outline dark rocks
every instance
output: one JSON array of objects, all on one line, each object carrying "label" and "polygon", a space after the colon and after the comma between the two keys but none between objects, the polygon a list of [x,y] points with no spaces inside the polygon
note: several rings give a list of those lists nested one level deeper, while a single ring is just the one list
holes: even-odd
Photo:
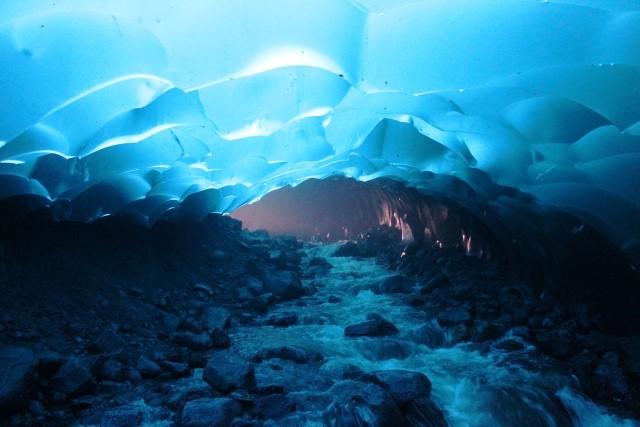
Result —
[{"label": "dark rocks", "polygon": [[424,295],[429,294],[438,288],[443,287],[451,285],[449,279],[444,273],[440,272],[432,278],[421,288],[420,293]]},{"label": "dark rocks", "polygon": [[106,354],[115,352],[122,348],[126,346],[126,342],[115,330],[110,328],[103,331],[98,338],[87,347],[87,349],[90,353],[97,354]]},{"label": "dark rocks", "polygon": [[179,425],[185,427],[225,427],[230,426],[233,419],[241,414],[242,409],[240,404],[234,400],[226,398],[201,398],[187,402],[182,410]]},{"label": "dark rocks", "polygon": [[448,308],[443,311],[437,315],[437,321],[441,326],[446,327],[455,326],[461,324],[466,324],[471,321],[471,317],[470,312],[462,308]]},{"label": "dark rocks", "polygon": [[521,342],[514,340],[510,339],[506,339],[501,341],[500,341],[493,346],[494,348],[505,351],[509,352],[516,351],[520,350],[524,348],[524,346]]},{"label": "dark rocks", "polygon": [[372,337],[392,335],[398,333],[399,331],[396,326],[384,319],[378,315],[368,315],[366,321],[358,324],[350,325],[345,328],[345,336],[352,337],[368,336]]},{"label": "dark rocks", "polygon": [[411,294],[414,290],[417,284],[416,281],[400,275],[397,275],[386,278],[382,284],[380,284],[378,288],[379,292],[393,294],[391,293]]},{"label": "dark rocks", "polygon": [[398,405],[402,407],[419,398],[429,398],[431,393],[431,383],[427,376],[419,372],[404,370],[383,370],[366,373],[361,378],[362,381],[370,382],[378,385],[390,393]]},{"label": "dark rocks", "polygon": [[203,379],[214,388],[226,392],[239,388],[251,391],[256,389],[256,384],[254,368],[252,364],[237,356],[228,352],[217,352],[211,357],[206,366],[203,373]]},{"label": "dark rocks", "polygon": [[270,359],[279,358],[279,359],[292,361],[298,364],[302,364],[321,361],[325,358],[317,351],[296,346],[279,346],[277,347],[271,347],[262,350],[255,355],[252,360],[257,363]]},{"label": "dark rocks", "polygon": [[74,397],[93,393],[96,387],[95,379],[91,374],[88,368],[82,364],[77,360],[72,359],[65,363],[51,380],[49,386],[51,389],[62,392],[71,397]]},{"label": "dark rocks", "polygon": [[294,272],[286,270],[266,270],[263,275],[263,280],[266,291],[273,294],[280,300],[289,300],[301,297],[304,293],[304,289],[300,280]]},{"label": "dark rocks", "polygon": [[125,366],[117,360],[113,358],[105,358],[104,356],[99,358],[94,365],[92,371],[98,380],[104,380],[120,382],[126,378],[127,371]]},{"label": "dark rocks", "polygon": [[546,331],[542,330],[535,335],[535,339],[539,348],[546,353],[551,354],[560,359],[564,360],[568,359],[577,353],[578,350],[575,344],[576,338],[576,326],[574,320],[570,320],[551,330]]},{"label": "dark rocks", "polygon": [[347,380],[335,384],[328,392],[334,396],[334,401],[323,415],[324,425],[343,426],[404,426],[406,423],[400,409],[390,394],[378,385],[351,380]]},{"label": "dark rocks", "polygon": [[269,317],[267,321],[267,325],[270,325],[280,327],[287,327],[293,325],[297,322],[298,316],[294,313],[277,313]]},{"label": "dark rocks", "polygon": [[228,334],[220,329],[216,328],[211,332],[210,337],[211,343],[214,348],[221,349],[225,349],[231,347],[231,340]]},{"label": "dark rocks", "polygon": [[171,339],[172,343],[189,348],[195,350],[204,350],[211,347],[212,343],[210,338],[205,334],[196,334],[188,332],[174,334]]},{"label": "dark rocks", "polygon": [[100,427],[136,427],[142,424],[143,418],[143,414],[141,409],[133,407],[125,407],[121,408],[118,408],[107,410],[102,417],[100,424]]},{"label": "dark rocks", "polygon": [[261,397],[256,400],[251,411],[254,417],[260,419],[279,419],[295,411],[296,409],[296,403],[286,395],[282,394],[272,394]]},{"label": "dark rocks", "polygon": [[310,267],[319,267],[323,269],[329,270],[329,269],[333,268],[333,265],[329,263],[326,259],[327,258],[319,257],[314,257],[308,260],[308,262]]},{"label": "dark rocks", "polygon": [[138,360],[135,367],[139,372],[143,378],[152,378],[157,376],[162,373],[162,368],[155,362],[143,356],[141,356]]},{"label": "dark rocks", "polygon": [[5,410],[24,400],[26,394],[34,384],[36,377],[36,360],[31,350],[23,347],[4,345],[0,345],[0,413]]},{"label": "dark rocks", "polygon": [[618,344],[622,354],[622,364],[630,374],[639,379],[640,379],[640,334],[635,336],[622,338],[618,339]]},{"label": "dark rocks", "polygon": [[188,363],[176,362],[167,360],[159,361],[159,364],[164,371],[170,373],[172,376],[177,378],[186,377],[190,374],[190,369]]},{"label": "dark rocks", "polygon": [[405,412],[407,420],[412,427],[447,427],[448,425],[441,410],[429,399],[425,398],[419,398],[409,404]]},{"label": "dark rocks", "polygon": [[355,242],[349,241],[342,246],[338,249],[336,251],[333,256],[336,257],[356,257],[360,256],[360,249]]},{"label": "dark rocks", "polygon": [[231,313],[225,309],[221,307],[215,306],[208,306],[202,311],[201,320],[203,324],[206,328],[210,330],[219,329],[223,330],[228,328]]}]

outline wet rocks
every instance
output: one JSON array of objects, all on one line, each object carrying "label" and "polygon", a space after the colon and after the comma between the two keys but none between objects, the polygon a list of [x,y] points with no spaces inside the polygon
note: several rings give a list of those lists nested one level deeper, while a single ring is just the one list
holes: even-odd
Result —
[{"label": "wet rocks", "polygon": [[324,413],[323,418],[325,425],[346,426],[385,425],[402,426],[407,425],[398,406],[391,395],[381,387],[375,384],[351,380],[337,382],[328,392],[334,396],[334,401]]},{"label": "wet rocks", "polygon": [[317,351],[297,346],[285,345],[286,346],[269,347],[258,352],[252,359],[254,362],[259,363],[265,360],[277,358],[284,360],[294,361],[297,364],[301,364],[313,362],[318,362],[324,359],[322,355]]},{"label": "wet rocks", "polygon": [[410,294],[414,292],[414,288],[417,286],[417,282],[415,280],[399,275],[395,275],[385,279],[383,283],[378,286],[377,291],[381,293],[391,294],[394,293],[406,294]]},{"label": "wet rocks", "polygon": [[277,313],[269,317],[267,321],[267,325],[279,327],[287,327],[295,324],[298,319],[297,314],[289,312],[284,313]]},{"label": "wet rocks", "polygon": [[366,336],[375,337],[393,335],[399,332],[398,328],[390,322],[384,319],[380,316],[376,314],[369,314],[365,322],[347,326],[345,329],[345,336],[350,337],[357,337]]},{"label": "wet rocks", "polygon": [[0,413],[7,410],[18,402],[23,401],[25,395],[34,384],[33,383],[36,377],[36,360],[33,353],[30,349],[16,346],[2,345],[0,348]]},{"label": "wet rocks", "polygon": [[63,365],[50,381],[49,386],[51,389],[62,392],[71,397],[81,396],[81,395],[93,393],[96,387],[96,383],[88,368],[78,360],[72,359]]},{"label": "wet rocks", "polygon": [[252,364],[233,354],[225,351],[214,353],[207,363],[203,373],[203,379],[211,386],[216,389],[226,392],[239,388],[249,390],[256,390],[255,370]]},{"label": "wet rocks", "polygon": [[409,403],[405,413],[409,425],[419,427],[447,427],[448,425],[441,410],[430,399],[424,398],[419,398]]},{"label": "wet rocks", "polygon": [[211,331],[210,338],[213,348],[221,349],[225,349],[231,347],[231,340],[228,334],[220,329],[216,328]]},{"label": "wet rocks", "polygon": [[471,315],[468,310],[461,308],[453,307],[455,308],[448,308],[443,311],[436,316],[436,318],[439,324],[444,327],[449,327],[468,323],[472,320]]},{"label": "wet rocks", "polygon": [[196,334],[188,332],[174,334],[171,339],[172,343],[189,348],[195,350],[204,350],[211,347],[212,343],[210,337],[205,334]]},{"label": "wet rocks", "polygon": [[201,398],[187,402],[182,409],[179,425],[185,427],[225,427],[230,425],[234,418],[240,415],[242,410],[241,405],[233,399],[225,398]]},{"label": "wet rocks", "polygon": [[140,373],[143,378],[152,378],[157,376],[162,373],[162,368],[155,362],[143,356],[141,356],[138,360],[135,366],[136,370]]},{"label": "wet rocks", "polygon": [[431,393],[431,383],[427,376],[419,372],[404,370],[384,370],[380,371],[375,371],[364,374],[361,378],[362,381],[370,382],[378,385],[389,392],[399,406],[404,406],[412,401],[421,398],[429,398]]}]

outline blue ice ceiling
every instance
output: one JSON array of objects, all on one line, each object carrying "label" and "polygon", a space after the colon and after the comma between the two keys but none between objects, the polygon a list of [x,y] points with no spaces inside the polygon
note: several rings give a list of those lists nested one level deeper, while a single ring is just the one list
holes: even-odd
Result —
[{"label": "blue ice ceiling", "polygon": [[306,179],[342,175],[365,181],[380,177],[399,179],[414,187],[447,192],[447,183],[466,183],[498,217],[510,213],[504,194],[488,188],[512,188],[536,197],[535,205],[555,206],[598,228],[620,247],[633,253],[640,239],[640,3],[636,1],[586,0],[396,0],[98,1],[2,1],[0,10],[0,198],[30,194],[56,207],[64,218],[87,221],[118,212],[129,212],[151,223],[179,203],[196,219],[210,212],[228,212],[279,187],[298,184]]}]

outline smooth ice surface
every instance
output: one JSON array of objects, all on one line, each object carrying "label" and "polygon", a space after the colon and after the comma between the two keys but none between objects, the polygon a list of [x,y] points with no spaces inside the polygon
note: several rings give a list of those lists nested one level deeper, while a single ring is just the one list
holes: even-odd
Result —
[{"label": "smooth ice surface", "polygon": [[[86,221],[124,211],[150,223],[181,204],[182,215],[196,220],[210,211],[228,212],[277,188],[337,174],[365,181],[386,175],[433,194],[443,194],[479,214],[500,217],[507,212],[521,217],[503,219],[507,230],[535,220],[532,205],[547,204],[565,210],[597,228],[628,253],[640,258],[640,138],[640,5],[636,1],[438,0],[215,1],[36,1],[4,2],[0,7],[0,197],[32,194],[57,207],[60,217]],[[514,199],[510,188],[535,196],[533,200]],[[463,184],[477,195],[475,203],[461,188]]]}]

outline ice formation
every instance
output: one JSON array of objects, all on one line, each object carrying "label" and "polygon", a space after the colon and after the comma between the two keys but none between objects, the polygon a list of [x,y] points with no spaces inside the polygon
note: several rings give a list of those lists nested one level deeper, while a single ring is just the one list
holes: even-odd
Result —
[{"label": "ice formation", "polygon": [[539,221],[546,207],[559,208],[598,229],[633,258],[640,259],[640,37],[640,4],[629,0],[546,0],[476,1],[454,0],[192,1],[38,1],[4,2],[0,8],[0,198],[27,197],[53,207],[60,218],[85,221],[124,211],[150,224],[170,210],[195,220],[210,212],[229,212],[278,188],[336,174],[365,181],[381,177],[396,179],[430,194],[442,195],[512,232]]}]

